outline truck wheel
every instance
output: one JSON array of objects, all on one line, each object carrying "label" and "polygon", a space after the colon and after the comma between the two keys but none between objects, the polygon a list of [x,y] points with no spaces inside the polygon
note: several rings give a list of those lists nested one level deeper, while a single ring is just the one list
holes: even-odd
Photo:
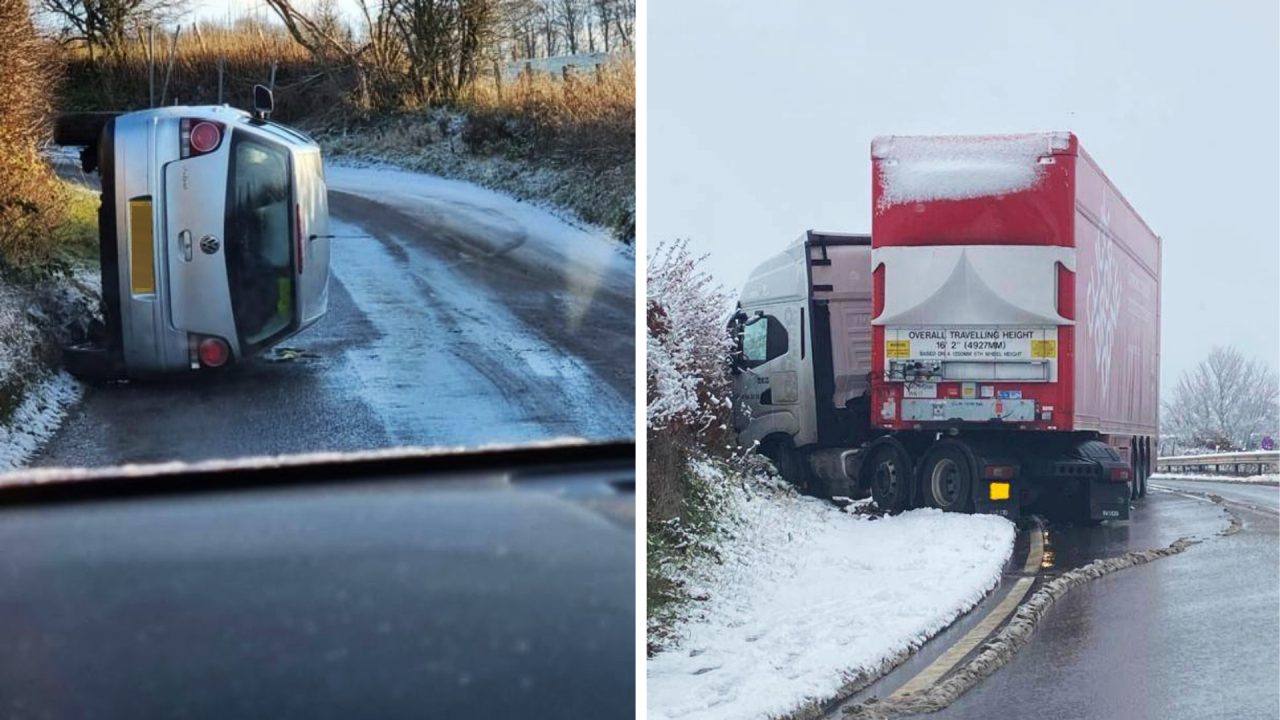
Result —
[{"label": "truck wheel", "polygon": [[902,451],[892,445],[883,445],[874,452],[867,465],[871,475],[871,492],[874,502],[880,509],[890,513],[901,512],[909,507],[912,494],[911,468],[908,460]]},{"label": "truck wheel", "polygon": [[772,461],[782,478],[805,494],[813,494],[811,476],[798,452],[794,449],[789,441],[783,440],[773,440],[762,445],[761,452]]},{"label": "truck wheel", "polygon": [[1139,498],[1145,498],[1147,494],[1147,480],[1150,474],[1150,468],[1151,462],[1149,444],[1144,441],[1142,445],[1141,456],[1142,458],[1141,469],[1139,473]]},{"label": "truck wheel", "polygon": [[973,505],[973,495],[976,471],[968,453],[962,445],[952,440],[941,440],[933,445],[926,454],[921,466],[920,477],[923,495],[928,506],[951,512],[971,512]]}]

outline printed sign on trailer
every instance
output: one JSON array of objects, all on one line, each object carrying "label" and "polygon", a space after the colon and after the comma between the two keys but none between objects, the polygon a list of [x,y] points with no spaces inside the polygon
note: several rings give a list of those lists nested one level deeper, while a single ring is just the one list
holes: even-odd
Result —
[{"label": "printed sign on trailer", "polygon": [[885,357],[892,359],[946,360],[1036,360],[1057,358],[1057,327],[959,327],[949,326],[919,327],[891,326],[885,328]]}]

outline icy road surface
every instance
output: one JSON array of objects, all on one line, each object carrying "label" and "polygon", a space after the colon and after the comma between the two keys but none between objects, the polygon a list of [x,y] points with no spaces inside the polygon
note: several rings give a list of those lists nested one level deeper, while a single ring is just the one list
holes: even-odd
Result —
[{"label": "icy road surface", "polygon": [[354,236],[332,239],[330,312],[319,323],[284,343],[287,359],[244,366],[226,377],[89,388],[33,465],[96,465],[413,445],[470,445],[572,436],[593,439],[628,438],[634,436],[634,257],[601,231],[580,229],[539,208],[469,184],[391,169],[329,166],[331,233]]}]

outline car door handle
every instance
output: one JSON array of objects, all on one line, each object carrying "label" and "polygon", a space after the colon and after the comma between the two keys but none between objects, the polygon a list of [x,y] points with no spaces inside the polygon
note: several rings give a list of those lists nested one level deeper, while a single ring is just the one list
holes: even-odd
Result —
[{"label": "car door handle", "polygon": [[193,258],[192,240],[191,232],[188,230],[182,230],[178,235],[179,244],[181,248],[184,260],[189,263]]}]

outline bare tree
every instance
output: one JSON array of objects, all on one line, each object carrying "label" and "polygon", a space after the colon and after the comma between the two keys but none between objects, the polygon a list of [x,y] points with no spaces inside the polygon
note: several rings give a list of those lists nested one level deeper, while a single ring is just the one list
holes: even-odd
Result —
[{"label": "bare tree", "polygon": [[595,11],[598,24],[601,30],[602,35],[603,49],[606,53],[610,52],[612,35],[611,30],[614,0],[592,0],[592,6]]},{"label": "bare tree", "polygon": [[185,11],[186,0],[38,0],[38,9],[62,28],[64,39],[84,41],[92,57],[96,47],[118,56],[122,52],[127,39],[137,29],[147,24],[160,24],[175,18]]},{"label": "bare tree", "polygon": [[569,54],[577,54],[579,50],[579,35],[585,14],[581,0],[555,0],[554,11],[556,18],[556,22],[564,36]]},{"label": "bare tree", "polygon": [[1164,418],[1168,428],[1184,443],[1199,447],[1238,448],[1248,449],[1256,447],[1262,435],[1280,430],[1280,384],[1276,371],[1260,361],[1247,360],[1235,347],[1214,347],[1207,358],[1194,368],[1184,373],[1164,407]]}]

